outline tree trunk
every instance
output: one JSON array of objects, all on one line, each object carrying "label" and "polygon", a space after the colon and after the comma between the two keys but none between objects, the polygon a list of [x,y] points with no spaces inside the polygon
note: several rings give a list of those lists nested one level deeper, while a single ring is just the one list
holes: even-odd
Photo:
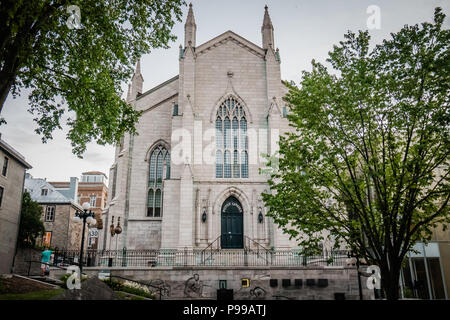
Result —
[{"label": "tree trunk", "polygon": [[400,297],[400,288],[399,284],[400,274],[400,267],[394,266],[391,268],[381,268],[381,277],[382,289],[384,292],[387,300],[398,300]]},{"label": "tree trunk", "polygon": [[9,79],[5,78],[4,80],[3,77],[0,81],[0,114],[2,113],[3,107],[11,89],[13,83],[14,82]]}]

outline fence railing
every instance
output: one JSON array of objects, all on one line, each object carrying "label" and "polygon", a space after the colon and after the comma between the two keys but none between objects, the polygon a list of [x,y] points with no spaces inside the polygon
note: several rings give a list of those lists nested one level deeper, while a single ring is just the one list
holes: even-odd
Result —
[{"label": "fence railing", "polygon": [[[305,267],[316,266],[345,266],[348,256],[347,251],[325,251],[319,255],[304,255],[300,254],[299,250],[264,250],[264,251],[248,249],[222,249],[211,251],[187,249],[133,250],[121,249],[123,250],[88,250],[83,253],[83,265],[86,267],[162,267],[185,266],[214,266],[218,267],[239,266],[284,266],[288,267],[293,266]],[[80,251],[55,251],[53,264],[59,266],[78,265]]]}]

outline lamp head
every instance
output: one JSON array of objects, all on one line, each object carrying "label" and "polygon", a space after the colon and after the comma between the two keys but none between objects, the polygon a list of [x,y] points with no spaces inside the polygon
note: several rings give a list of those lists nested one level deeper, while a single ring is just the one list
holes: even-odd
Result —
[{"label": "lamp head", "polygon": [[203,223],[205,223],[207,219],[207,217],[206,210],[204,210],[202,215],[201,218]]},{"label": "lamp head", "polygon": [[89,210],[90,208],[90,203],[88,202],[84,202],[82,206],[83,210]]},{"label": "lamp head", "polygon": [[96,219],[92,217],[89,217],[87,220],[89,224],[93,226],[94,225],[96,224]]},{"label": "lamp head", "polygon": [[116,234],[120,234],[122,231],[122,229],[120,225],[120,217],[118,217],[118,220],[116,228],[114,229],[115,233]]},{"label": "lamp head", "polygon": [[263,221],[263,216],[261,210],[260,210],[258,215],[258,219],[259,223],[262,223]]}]

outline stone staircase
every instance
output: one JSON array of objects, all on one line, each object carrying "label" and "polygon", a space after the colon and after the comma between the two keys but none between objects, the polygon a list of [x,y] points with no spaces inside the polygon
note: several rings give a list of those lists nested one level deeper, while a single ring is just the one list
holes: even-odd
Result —
[{"label": "stone staircase", "polygon": [[269,250],[256,241],[244,236],[244,248],[240,249],[220,249],[220,236],[206,247],[200,254],[200,265],[223,266],[262,266],[271,264],[271,255]]},{"label": "stone staircase", "polygon": [[30,276],[26,278],[28,278],[32,280],[38,281],[46,283],[50,285],[57,286],[61,286],[64,284],[61,280],[55,279],[45,276]]}]

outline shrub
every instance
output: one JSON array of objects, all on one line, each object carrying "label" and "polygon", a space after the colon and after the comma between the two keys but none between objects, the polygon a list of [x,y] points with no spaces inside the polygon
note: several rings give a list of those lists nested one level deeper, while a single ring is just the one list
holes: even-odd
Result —
[{"label": "shrub", "polygon": [[152,299],[155,299],[155,295],[149,290],[147,286],[141,285],[138,283],[130,281],[121,282],[117,280],[111,279],[105,279],[104,282],[106,284],[112,289],[115,291],[120,291],[125,292],[144,297]]},{"label": "shrub", "polygon": [[109,287],[115,291],[123,291],[123,284],[119,281],[112,279],[107,279],[103,280],[105,284],[107,284]]}]

